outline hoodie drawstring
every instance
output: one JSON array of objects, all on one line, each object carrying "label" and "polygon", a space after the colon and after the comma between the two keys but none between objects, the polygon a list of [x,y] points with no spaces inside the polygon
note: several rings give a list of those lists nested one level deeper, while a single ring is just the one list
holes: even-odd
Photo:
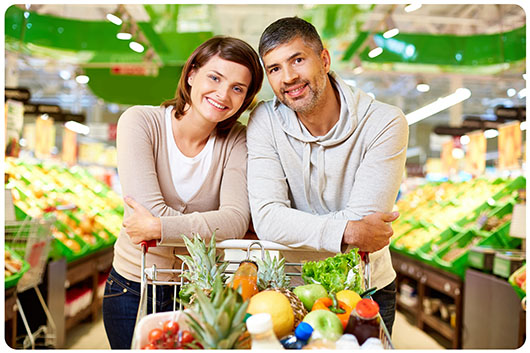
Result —
[{"label": "hoodie drawstring", "polygon": [[[315,214],[317,213],[315,209],[310,201],[311,179],[311,143],[305,143],[304,147],[303,156],[303,169],[304,191],[307,203],[313,213]],[[323,197],[323,193],[325,189],[326,180],[325,175],[324,146],[319,145],[317,152],[318,185],[317,192],[319,201],[322,207],[326,212],[330,212],[324,201]]]}]

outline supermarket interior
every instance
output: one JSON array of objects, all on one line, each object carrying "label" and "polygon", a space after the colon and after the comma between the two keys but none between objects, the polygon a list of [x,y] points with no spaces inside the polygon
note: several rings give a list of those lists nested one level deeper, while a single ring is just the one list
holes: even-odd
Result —
[{"label": "supermarket interior", "polygon": [[[409,133],[404,173],[394,207],[400,216],[393,222],[389,248],[392,266],[396,274],[396,315],[391,335],[378,315],[378,343],[364,348],[405,349],[517,349],[526,342],[526,173],[526,15],[523,6],[509,3],[479,4],[356,3],[232,4],[213,3],[89,4],[66,5],[43,3],[4,6],[5,157],[2,167],[5,176],[4,251],[4,346],[20,349],[111,349],[103,323],[102,308],[117,239],[123,235],[125,205],[118,170],[118,119],[132,105],[157,106],[174,97],[185,62],[198,45],[219,34],[242,39],[258,52],[259,39],[267,26],[282,17],[298,16],[315,26],[331,59],[331,68],[355,92],[361,90],[374,100],[400,108],[406,118]],[[286,325],[285,313],[270,313],[275,336],[286,347],[287,338],[302,343],[302,322],[309,323],[315,307],[307,304],[301,286],[322,285],[332,299],[325,310],[352,299],[354,304],[338,336],[330,335],[336,328],[312,328],[314,334],[303,342],[312,348],[351,348],[351,336],[359,349],[358,335],[346,334],[362,298],[374,293],[367,284],[346,300],[352,273],[369,282],[358,269],[373,270],[357,251],[328,258],[357,264],[344,272],[344,284],[328,287],[307,275],[304,262],[300,273],[292,273],[274,258],[282,248],[269,248],[265,262],[261,250],[247,251],[257,258],[257,282],[264,276],[285,276],[284,287],[268,286],[268,291],[287,298],[291,325],[281,336],[278,326]],[[214,278],[209,280],[211,297],[199,291],[187,307],[191,314],[178,310],[181,334],[173,347],[183,348],[185,328],[193,335],[185,348],[212,348],[210,330],[216,331],[217,348],[250,348],[255,336],[250,322],[268,311],[220,311],[219,304],[224,298],[238,309],[249,303],[233,290],[215,288]],[[210,252],[189,257],[229,278],[241,270],[252,235],[243,247],[224,247],[224,264]],[[140,304],[132,348],[147,348],[160,313],[144,314]],[[238,120],[245,126],[256,103],[275,98],[266,69],[262,88]],[[288,282],[300,274],[304,282],[297,288]],[[200,244],[189,242],[186,249],[196,255]],[[230,316],[229,326],[214,324]],[[190,269],[186,280],[198,281]],[[261,272],[263,262],[272,273]],[[373,173],[386,173],[383,166]],[[201,306],[200,316],[192,309]]]}]

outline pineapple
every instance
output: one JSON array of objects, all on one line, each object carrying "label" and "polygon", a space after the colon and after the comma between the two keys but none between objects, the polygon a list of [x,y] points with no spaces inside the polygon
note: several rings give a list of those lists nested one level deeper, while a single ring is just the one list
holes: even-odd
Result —
[{"label": "pineapple", "polygon": [[196,303],[192,313],[186,313],[188,320],[189,326],[193,333],[194,338],[200,343],[202,349],[246,349],[250,348],[250,340],[246,330],[246,326],[244,321],[249,301],[244,301],[240,294],[235,290],[228,286],[224,286],[219,275],[214,281],[210,298],[202,290],[197,290]]},{"label": "pineapple", "polygon": [[220,257],[216,253],[215,231],[211,237],[208,249],[205,243],[199,234],[194,234],[193,241],[184,236],[182,236],[189,255],[176,255],[187,265],[187,270],[183,272],[182,277],[189,282],[183,285],[179,293],[180,299],[186,304],[192,304],[197,294],[196,287],[203,291],[208,295],[211,290],[216,279],[219,277],[223,284],[227,277],[224,273],[229,262],[220,262]]},{"label": "pineapple", "polygon": [[269,251],[265,251],[265,255],[263,259],[257,260],[258,266],[258,288],[260,291],[265,290],[273,290],[284,294],[288,299],[294,314],[294,327],[296,327],[303,319],[307,312],[303,304],[297,296],[289,289],[290,279],[285,273],[285,258],[279,259],[271,256]]}]

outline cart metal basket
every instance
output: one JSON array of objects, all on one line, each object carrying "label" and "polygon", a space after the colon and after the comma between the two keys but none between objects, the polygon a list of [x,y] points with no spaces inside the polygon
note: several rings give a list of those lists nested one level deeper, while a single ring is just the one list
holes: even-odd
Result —
[{"label": "cart metal basket", "polygon": [[[157,268],[155,264],[151,268],[146,268],[146,256],[149,247],[155,244],[150,244],[142,243],[141,278],[140,300],[133,337],[132,349],[141,349],[146,343],[147,332],[157,324],[170,319],[176,321],[182,318],[179,323],[183,329],[188,328],[182,314],[182,306],[179,302],[177,312],[177,302],[175,301],[173,307],[173,312],[168,312],[156,313],[156,285],[174,285],[174,297],[177,298],[177,286],[181,286],[186,283],[183,277],[179,276],[186,271],[185,265],[183,262],[181,269],[167,269]],[[307,251],[307,249],[301,248],[294,248],[270,241],[258,240],[236,239],[230,239],[216,243],[216,249],[227,250],[246,250],[247,254],[246,259],[251,258],[251,250],[256,250],[256,246],[261,252],[261,257],[263,260],[265,250],[286,252]],[[369,257],[367,253],[361,253],[364,290],[369,291],[371,287]],[[394,349],[389,333],[379,313],[380,329],[379,337],[385,349]],[[285,263],[285,266],[293,269],[293,272],[286,272],[286,275],[292,277],[301,276],[302,263]],[[157,274],[177,274],[180,280],[172,281],[163,281],[157,280]],[[148,314],[148,284],[152,284],[152,314]],[[238,265],[241,261],[232,261],[228,260],[229,265],[225,271],[226,274],[233,274],[236,269],[231,269],[231,265]],[[181,248],[184,244],[178,244]]]},{"label": "cart metal basket", "polygon": [[41,325],[35,332],[31,332],[26,316],[21,303],[17,296],[16,302],[17,308],[20,314],[27,333],[22,342],[22,348],[35,348],[37,338],[44,338],[44,345],[47,347],[55,347],[56,343],[56,327],[50,312],[38,287],[42,280],[45,270],[50,249],[51,235],[51,228],[55,220],[54,216],[46,219],[26,219],[22,221],[5,221],[5,244],[7,245],[28,263],[30,267],[19,280],[17,284],[17,292],[21,293],[30,289],[34,290],[37,296],[48,321],[47,325]]}]

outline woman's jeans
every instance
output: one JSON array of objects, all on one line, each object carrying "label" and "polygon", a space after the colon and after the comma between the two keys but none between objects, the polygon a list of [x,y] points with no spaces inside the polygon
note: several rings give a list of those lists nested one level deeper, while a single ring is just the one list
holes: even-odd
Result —
[{"label": "woman's jeans", "polygon": [[392,335],[392,327],[395,319],[396,303],[396,285],[395,280],[385,287],[375,292],[371,297],[378,303],[380,310],[380,314],[382,317],[389,334]]},{"label": "woman's jeans", "polygon": [[[112,349],[130,349],[132,341],[140,299],[140,283],[128,280],[121,276],[112,268],[106,283],[103,301],[103,319],[105,328],[110,345]],[[169,311],[173,310],[174,285],[160,285],[156,287],[156,312]],[[152,313],[152,286],[148,284],[148,313]]]}]

